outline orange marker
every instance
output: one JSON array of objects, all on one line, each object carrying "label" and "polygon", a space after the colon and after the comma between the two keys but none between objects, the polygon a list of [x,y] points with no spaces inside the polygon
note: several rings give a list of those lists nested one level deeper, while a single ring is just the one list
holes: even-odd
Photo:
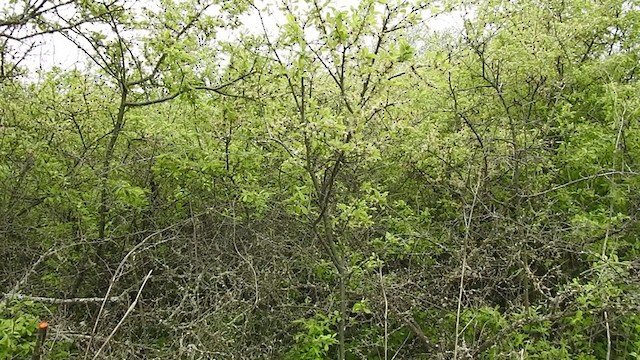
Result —
[{"label": "orange marker", "polygon": [[46,335],[49,325],[46,321],[41,321],[38,326],[38,336],[32,357],[32,360],[40,360],[41,356],[41,350],[43,345],[45,341]]}]

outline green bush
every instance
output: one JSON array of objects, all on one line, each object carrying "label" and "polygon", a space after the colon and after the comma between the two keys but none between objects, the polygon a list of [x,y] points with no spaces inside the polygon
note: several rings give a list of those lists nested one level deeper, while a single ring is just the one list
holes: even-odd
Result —
[{"label": "green bush", "polygon": [[21,302],[13,302],[0,311],[3,315],[0,319],[0,358],[4,359],[23,358],[27,358],[33,351],[35,344],[35,334],[38,323],[38,319],[34,314],[37,306],[32,302],[26,300]]},{"label": "green bush", "polygon": [[293,322],[299,324],[303,329],[294,336],[295,344],[291,350],[287,353],[287,359],[295,360],[319,360],[326,359],[331,346],[337,344],[335,327],[338,320],[338,314],[336,313],[329,316],[318,314],[314,317],[310,319],[300,319]]}]

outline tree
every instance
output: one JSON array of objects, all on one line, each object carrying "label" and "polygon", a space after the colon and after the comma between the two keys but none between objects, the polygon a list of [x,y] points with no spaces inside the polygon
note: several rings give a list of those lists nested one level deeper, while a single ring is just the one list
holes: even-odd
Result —
[{"label": "tree", "polygon": [[[2,38],[12,45],[5,48],[5,74],[0,87],[0,210],[0,281],[5,290],[0,301],[0,356],[30,356],[36,340],[33,331],[39,319],[48,321],[51,335],[42,347],[44,356],[110,358],[392,359],[475,358],[608,359],[632,357],[640,353],[638,245],[638,111],[638,4],[633,1],[480,1],[435,3],[363,0],[349,5],[328,1],[217,2],[193,1],[120,1],[28,2],[5,11]],[[72,70],[45,69],[37,77],[21,75],[19,42],[46,39],[52,32],[67,38],[87,60]],[[440,16],[459,19],[451,30],[433,31],[431,20]]]}]

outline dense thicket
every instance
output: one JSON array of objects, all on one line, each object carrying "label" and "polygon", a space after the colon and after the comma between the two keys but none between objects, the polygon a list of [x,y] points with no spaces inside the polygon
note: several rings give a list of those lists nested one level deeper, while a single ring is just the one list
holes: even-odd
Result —
[{"label": "dense thicket", "polygon": [[[640,83],[640,4],[635,0],[556,0],[423,2],[364,0],[347,5],[337,1],[252,2],[238,1],[13,0],[4,5],[0,18],[0,185],[0,358],[28,358],[34,350],[36,322],[46,319],[51,327],[43,348],[44,358],[222,359],[640,359]],[[36,72],[32,55],[39,42],[64,39],[84,60],[73,69],[49,68]],[[444,32],[430,29],[441,18],[457,19]]]}]

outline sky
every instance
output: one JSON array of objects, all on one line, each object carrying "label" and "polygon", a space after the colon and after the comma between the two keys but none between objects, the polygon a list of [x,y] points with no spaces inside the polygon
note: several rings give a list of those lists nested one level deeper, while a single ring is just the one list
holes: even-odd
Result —
[{"label": "sky", "polygon": [[[33,75],[39,70],[48,70],[55,66],[65,70],[83,67],[86,62],[86,58],[77,47],[59,33],[42,37],[39,41],[39,45],[31,54],[24,63]],[[428,21],[429,28],[435,31],[443,31],[448,30],[459,31],[462,23],[462,15],[453,13],[439,16]],[[254,11],[243,16],[242,21],[243,26],[240,30],[258,35],[263,33],[258,14]],[[271,35],[276,35],[282,23],[286,21],[284,15],[276,12],[273,16],[264,16],[265,26]],[[336,8],[347,9],[357,4],[360,0],[334,0]],[[222,32],[217,35],[223,39],[234,38],[235,34]],[[261,8],[274,0],[258,0],[258,7]],[[150,4],[151,0],[139,0],[134,4],[137,6]]]}]

